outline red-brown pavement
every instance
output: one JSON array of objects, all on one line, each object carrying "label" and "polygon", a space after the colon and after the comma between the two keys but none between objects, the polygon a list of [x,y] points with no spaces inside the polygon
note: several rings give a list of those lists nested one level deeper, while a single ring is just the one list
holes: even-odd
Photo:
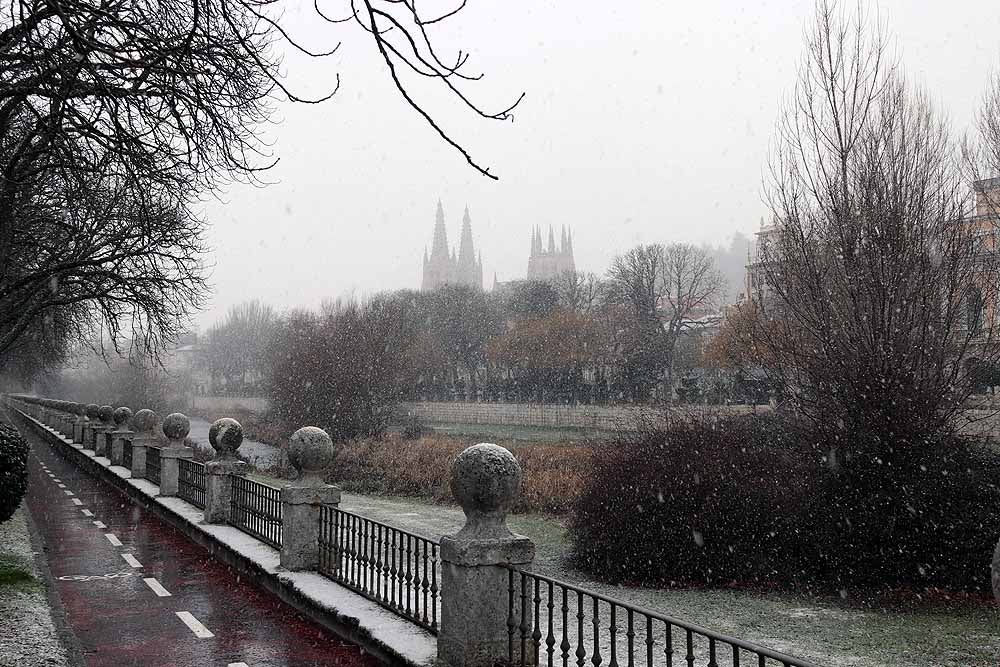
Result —
[{"label": "red-brown pavement", "polygon": [[[86,664],[95,667],[176,667],[245,665],[249,667],[324,665],[374,666],[380,663],[369,654],[301,616],[272,595],[256,587],[213,558],[207,551],[150,513],[132,504],[124,494],[94,479],[59,456],[36,435],[24,429],[32,448],[27,505],[34,523],[43,540],[52,583],[65,611],[66,624],[75,636]],[[177,613],[186,611],[198,623],[214,636],[201,638]],[[132,567],[121,554],[131,554],[141,567]],[[153,589],[158,583],[169,596],[159,596]],[[122,545],[117,547],[106,535],[113,535]]]}]

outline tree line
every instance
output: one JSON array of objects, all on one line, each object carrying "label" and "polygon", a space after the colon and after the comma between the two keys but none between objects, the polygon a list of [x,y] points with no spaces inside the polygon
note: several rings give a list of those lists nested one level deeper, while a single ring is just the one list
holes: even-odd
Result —
[{"label": "tree line", "polygon": [[676,373],[701,355],[696,319],[716,314],[726,284],[708,248],[681,243],[640,245],[615,258],[605,277],[569,271],[552,281],[517,281],[490,292],[451,284],[426,292],[406,290],[384,293],[362,300],[327,302],[317,311],[294,310],[283,315],[257,301],[234,306],[223,320],[205,332],[203,352],[213,391],[271,394],[277,405],[289,403],[314,418],[324,411],[336,411],[343,420],[350,407],[366,414],[365,421],[384,425],[385,406],[400,400],[470,400],[554,402],[646,402],[667,397]]}]

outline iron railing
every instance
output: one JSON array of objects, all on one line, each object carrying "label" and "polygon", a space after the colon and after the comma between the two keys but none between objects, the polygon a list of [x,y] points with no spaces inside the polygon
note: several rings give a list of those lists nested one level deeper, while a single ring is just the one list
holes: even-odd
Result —
[{"label": "iron railing", "polygon": [[595,666],[674,665],[717,667],[721,665],[767,667],[817,667],[815,664],[652,611],[604,596],[570,584],[510,566],[508,570],[508,660],[510,665],[568,665],[571,661],[580,666],[590,663]]},{"label": "iron railing", "polygon": [[205,476],[203,464],[186,459],[178,459],[178,496],[203,510],[205,506]]},{"label": "iron railing", "polygon": [[320,506],[319,572],[437,635],[439,625],[440,569],[439,547],[436,541],[334,507]]},{"label": "iron railing", "polygon": [[266,485],[244,477],[231,476],[230,524],[280,550],[282,540],[282,514],[279,488]]},{"label": "iron railing", "polygon": [[131,440],[127,439],[123,441],[122,458],[122,466],[131,471],[133,462],[133,446]]},{"label": "iron railing", "polygon": [[150,481],[158,485],[161,483],[160,480],[161,464],[160,459],[161,447],[146,446],[145,478]]}]

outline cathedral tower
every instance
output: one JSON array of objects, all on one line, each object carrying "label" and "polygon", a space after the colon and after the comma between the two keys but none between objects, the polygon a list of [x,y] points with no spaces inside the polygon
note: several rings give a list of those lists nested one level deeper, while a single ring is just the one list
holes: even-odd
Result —
[{"label": "cathedral tower", "polygon": [[457,257],[454,249],[449,249],[442,205],[439,199],[437,207],[431,252],[429,257],[425,249],[421,289],[427,291],[446,284],[462,284],[482,289],[482,262],[481,253],[477,256],[472,235],[471,218],[467,206],[464,213]]},{"label": "cathedral tower", "polygon": [[548,232],[548,249],[543,248],[542,233],[541,228],[537,226],[532,230],[531,249],[528,263],[527,280],[553,281],[564,273],[575,271],[575,262],[573,252],[571,231],[564,226],[561,230],[561,240],[560,247],[556,247],[554,231],[550,224]]}]

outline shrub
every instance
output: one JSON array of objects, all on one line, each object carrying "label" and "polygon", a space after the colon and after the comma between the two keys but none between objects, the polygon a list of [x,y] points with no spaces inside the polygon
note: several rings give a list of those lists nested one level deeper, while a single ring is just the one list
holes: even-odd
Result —
[{"label": "shrub", "polygon": [[323,314],[293,313],[278,324],[268,350],[268,373],[271,404],[278,420],[288,424],[313,424],[325,429],[335,441],[378,436],[384,433],[399,401],[408,364],[408,354],[414,323],[409,302],[403,297],[377,296],[360,303],[351,302],[331,305]]},{"label": "shrub", "polygon": [[574,544],[572,557],[578,567],[614,581],[641,581],[651,583],[694,583],[763,582],[800,574],[803,554],[788,545],[795,543],[795,510],[804,500],[816,474],[794,451],[794,442],[778,418],[743,417],[707,419],[673,418],[663,426],[642,428],[638,433],[621,435],[617,445],[597,449],[593,468],[569,525]]},{"label": "shrub", "polygon": [[949,590],[986,593],[991,589],[990,566],[993,549],[1000,535],[1000,458],[994,453],[978,449],[962,438],[946,436],[908,453],[905,463],[892,465],[884,459],[848,461],[827,468],[810,502],[800,514],[800,531],[809,538],[817,577],[827,586],[839,588],[887,586],[917,588],[941,587]]},{"label": "shrub", "polygon": [[[328,475],[328,481],[339,484],[344,490],[365,493],[416,496],[442,501],[450,500],[450,471],[453,460],[470,442],[464,439],[438,435],[427,435],[414,440],[406,440],[399,434],[388,434],[382,438],[347,442],[339,445],[337,458]],[[521,465],[524,475],[520,500],[514,508],[515,512],[536,511],[554,513],[567,512],[575,503],[590,469],[592,453],[588,446],[526,444],[510,447]]]},{"label": "shrub", "polygon": [[4,423],[0,423],[0,522],[6,521],[13,515],[20,503],[27,489],[28,479],[27,467],[29,447],[27,443],[14,427]]},{"label": "shrub", "polygon": [[579,567],[613,581],[627,580],[655,584],[676,583],[802,586],[830,591],[860,588],[935,588],[984,593],[990,589],[989,559],[1000,532],[1000,462],[997,455],[979,451],[963,439],[948,435],[897,458],[894,466],[879,458],[841,461],[826,441],[783,416],[677,420],[624,437],[618,446],[598,450],[593,471],[572,516],[573,559]]}]

